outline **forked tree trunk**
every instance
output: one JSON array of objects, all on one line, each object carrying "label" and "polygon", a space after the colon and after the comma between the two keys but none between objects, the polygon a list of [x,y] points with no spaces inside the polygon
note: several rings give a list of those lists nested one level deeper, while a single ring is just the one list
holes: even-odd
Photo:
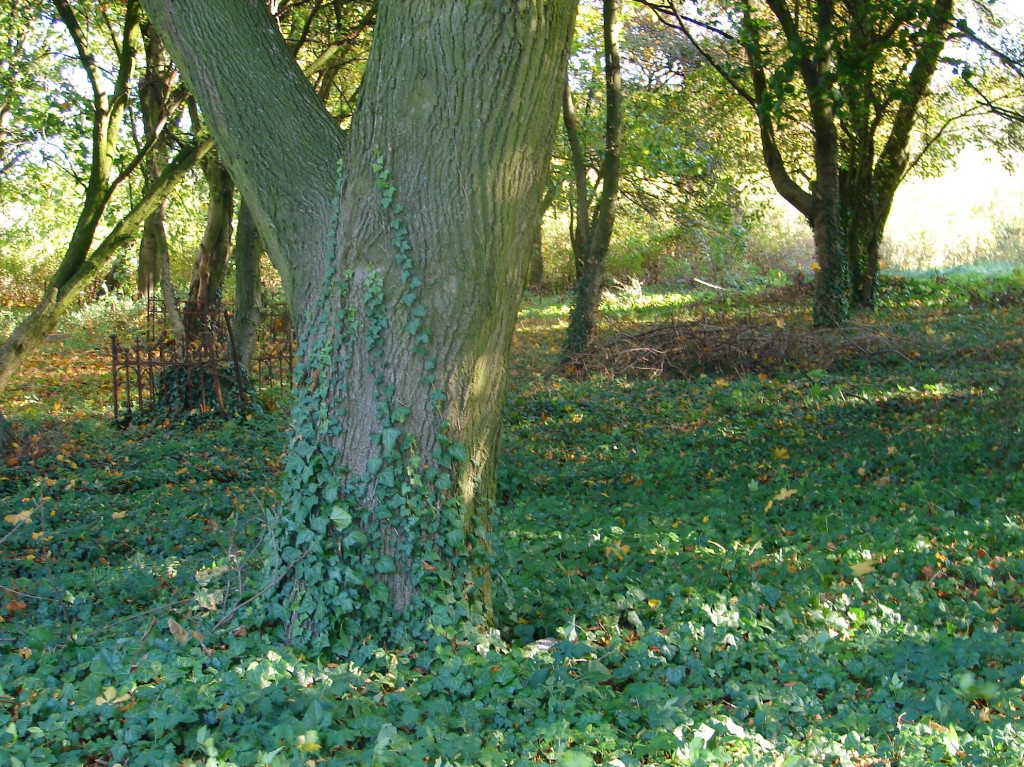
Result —
[{"label": "forked tree trunk", "polygon": [[231,173],[253,211],[268,251],[283,271],[299,338],[296,396],[280,520],[272,528],[265,604],[291,640],[314,650],[328,646],[349,658],[365,658],[377,647],[457,634],[482,622],[488,607],[487,557],[506,362],[546,174],[575,9],[573,0],[524,0],[514,3],[469,3],[459,0],[418,3],[382,0],[356,112],[349,131],[341,184],[334,178],[343,140],[274,31],[262,3],[146,0],[146,6],[194,88]]}]

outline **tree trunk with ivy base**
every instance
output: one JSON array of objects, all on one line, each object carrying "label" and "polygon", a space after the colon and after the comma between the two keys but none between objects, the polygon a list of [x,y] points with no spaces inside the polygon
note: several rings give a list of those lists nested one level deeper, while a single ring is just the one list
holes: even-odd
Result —
[{"label": "tree trunk with ivy base", "polygon": [[357,661],[381,646],[394,647],[457,635],[482,624],[488,608],[487,556],[506,362],[546,174],[575,7],[571,0],[494,3],[381,1],[358,109],[344,141],[295,66],[261,4],[179,0],[172,8],[155,0],[145,3],[203,107],[228,168],[253,212],[268,252],[283,271],[299,341],[296,394],[280,516],[270,533],[265,604],[289,640],[314,651],[327,648]]}]

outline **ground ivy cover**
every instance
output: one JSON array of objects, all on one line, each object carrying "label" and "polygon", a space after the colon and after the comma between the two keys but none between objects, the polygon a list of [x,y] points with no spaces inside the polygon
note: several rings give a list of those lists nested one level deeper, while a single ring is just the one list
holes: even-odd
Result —
[{"label": "ground ivy cover", "polygon": [[[737,376],[712,370],[683,379],[606,378],[572,381],[551,374],[566,313],[556,303],[537,302],[525,308],[517,340],[500,483],[501,534],[495,554],[497,631],[474,647],[440,642],[412,653],[377,650],[359,667],[296,655],[262,630],[257,609],[262,541],[274,519],[286,407],[246,419],[112,429],[99,408],[59,413],[49,398],[81,361],[75,349],[56,349],[36,366],[13,415],[34,431],[0,474],[0,765],[508,765],[1017,765],[1024,750],[1024,404],[1024,276],[990,281],[952,277],[887,281],[877,317],[860,318],[858,331],[890,338],[885,351],[849,355],[825,367],[792,364]],[[743,317],[798,328],[807,319],[771,292],[715,299],[683,294],[607,309],[618,324],[714,315],[720,323]]]}]

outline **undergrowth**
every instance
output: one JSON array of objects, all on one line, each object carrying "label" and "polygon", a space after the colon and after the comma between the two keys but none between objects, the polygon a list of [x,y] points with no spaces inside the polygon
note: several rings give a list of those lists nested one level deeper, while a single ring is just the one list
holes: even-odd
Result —
[{"label": "undergrowth", "polygon": [[[856,321],[899,343],[900,354],[843,357],[819,368],[800,364],[741,375],[692,372],[678,378],[608,377],[568,380],[552,374],[566,317],[558,302],[535,301],[524,310],[516,340],[499,483],[502,543],[495,560],[497,632],[488,646],[438,646],[420,656],[380,651],[362,668],[296,655],[264,635],[254,609],[263,539],[273,527],[285,408],[245,419],[190,427],[170,423],[113,430],[96,391],[85,398],[96,405],[54,409],[53,395],[102,386],[98,362],[55,346],[35,362],[7,414],[21,424],[20,450],[0,471],[0,764],[173,765],[506,765],[1017,765],[1024,750],[1024,409],[1018,392],[1024,391],[1024,278],[1019,274],[984,282],[951,276],[889,279],[881,286],[879,310]],[[629,311],[608,306],[606,335],[627,323],[756,321],[802,327],[802,304],[771,292],[630,297]]]}]

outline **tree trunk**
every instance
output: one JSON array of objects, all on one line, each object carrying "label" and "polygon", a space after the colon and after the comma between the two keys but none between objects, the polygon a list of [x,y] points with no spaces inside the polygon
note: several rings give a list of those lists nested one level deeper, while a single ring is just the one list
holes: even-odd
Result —
[{"label": "tree trunk", "polygon": [[817,40],[812,54],[801,58],[801,75],[808,98],[813,134],[813,149],[815,173],[812,210],[812,227],[819,269],[816,274],[813,314],[814,325],[818,327],[838,327],[847,321],[849,313],[849,277],[843,225],[839,178],[839,141],[835,110],[835,76],[832,55],[832,42],[834,38],[835,9],[833,0],[818,0],[815,17]]},{"label": "tree trunk", "polygon": [[212,154],[206,158],[204,173],[209,189],[206,226],[193,262],[185,321],[187,336],[195,337],[219,309],[230,250],[233,222],[234,184],[225,166],[217,155]]},{"label": "tree trunk", "polygon": [[544,184],[575,8],[573,0],[524,0],[518,4],[380,1],[373,45],[347,140],[343,178],[336,188],[334,169],[343,140],[295,65],[260,4],[180,0],[173,5],[147,0],[145,4],[192,84],[232,175],[251,206],[269,254],[282,264],[299,340],[296,397],[280,518],[273,527],[268,558],[267,609],[284,626],[286,638],[312,649],[329,647],[350,659],[367,659],[376,647],[457,634],[483,622],[490,588],[486,567],[506,358],[525,279],[526,259]]},{"label": "tree trunk", "polygon": [[0,412],[0,456],[6,455],[12,446],[14,441],[14,437],[12,428],[10,424]]},{"label": "tree trunk", "polygon": [[146,298],[151,296],[159,284],[159,255],[161,248],[166,249],[166,230],[165,226],[166,204],[162,204],[144,221],[139,248],[137,278],[136,286],[139,295]]},{"label": "tree trunk", "polygon": [[[169,97],[176,74],[167,64],[165,52],[158,36],[147,21],[142,27],[146,61],[146,70],[139,86],[139,103],[146,140],[155,138],[156,142],[142,166],[142,170],[146,185],[154,183],[168,163],[168,143],[162,129],[168,118]],[[137,288],[140,295],[149,298],[159,283],[161,252],[166,253],[167,247],[165,225],[166,204],[162,202],[144,223],[138,258]]]},{"label": "tree trunk", "polygon": [[815,178],[810,191],[803,189],[787,171],[777,140],[772,107],[773,96],[762,55],[760,23],[753,18],[748,5],[744,6],[743,26],[745,31],[743,45],[747,56],[753,93],[747,94],[740,89],[754,109],[758,118],[763,157],[772,182],[779,194],[803,214],[811,227],[815,246],[816,273],[813,306],[813,323],[820,327],[836,327],[847,320],[849,286],[838,182],[838,136],[835,120],[832,86],[834,82],[829,33],[833,20],[833,3],[821,0],[815,10],[818,44],[812,48],[801,37],[801,31],[782,3],[768,3],[786,37],[801,53],[799,60],[801,78],[808,98],[812,126]]},{"label": "tree trunk", "polygon": [[[606,101],[605,108],[605,147],[601,170],[602,183],[591,225],[584,230],[586,238],[580,245],[580,264],[562,357],[563,363],[570,364],[575,356],[583,353],[592,341],[603,291],[607,256],[613,231],[618,194],[620,172],[622,116],[622,88],[618,41],[618,8],[620,0],[603,0],[603,21]],[[577,176],[576,182],[578,190],[582,180]],[[565,104],[572,104],[567,95]],[[585,187],[585,175],[582,182]]]},{"label": "tree trunk", "polygon": [[532,288],[541,288],[544,281],[543,234],[542,220],[538,218],[533,238],[530,247],[530,255],[527,276],[527,285]]},{"label": "tree trunk", "polygon": [[[882,123],[870,110],[878,104],[877,96],[871,92],[874,82],[869,72],[859,77],[847,91],[848,108],[858,119],[852,120],[851,150],[847,168],[840,178],[843,182],[840,197],[846,210],[846,247],[849,260],[852,298],[855,307],[874,309],[880,247],[895,194],[910,162],[908,147],[922,100],[926,97],[953,22],[953,0],[937,0],[928,11],[926,27],[914,54],[914,60],[905,84],[893,89],[893,100],[884,104],[886,110],[895,110],[889,124],[889,133],[876,159],[876,132]],[[860,35],[850,41],[853,47],[869,51],[872,31],[869,17],[859,18],[862,24],[852,30]],[[863,68],[868,69],[873,63],[868,53]]]},{"label": "tree trunk", "polygon": [[262,247],[252,214],[243,199],[239,202],[233,254],[235,266],[235,314],[232,321],[236,349],[241,364],[246,370],[250,367],[255,346],[256,334],[261,320],[260,287],[260,260]]},{"label": "tree trunk", "polygon": [[563,92],[562,119],[572,163],[574,185],[573,204],[570,208],[570,239],[573,255],[573,277],[576,285],[582,275],[584,251],[590,239],[590,191],[588,181],[588,169],[586,163],[570,86],[567,80]]}]

